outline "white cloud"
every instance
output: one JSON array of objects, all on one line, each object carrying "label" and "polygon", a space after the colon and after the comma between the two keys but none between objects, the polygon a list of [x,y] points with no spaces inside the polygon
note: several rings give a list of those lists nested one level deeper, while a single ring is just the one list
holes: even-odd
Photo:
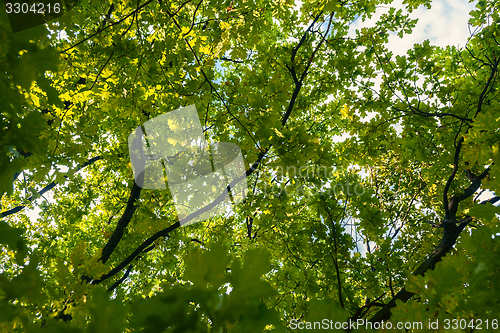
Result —
[{"label": "white cloud", "polygon": [[[411,13],[411,19],[419,18],[417,24],[413,30],[412,34],[405,35],[402,39],[394,35],[390,35],[388,47],[394,54],[402,55],[416,43],[421,43],[427,39],[434,45],[443,47],[450,45],[463,47],[469,36],[468,24],[469,12],[475,8],[475,2],[470,3],[466,0],[439,0],[432,2],[432,8],[428,9],[422,6]],[[360,19],[351,26],[351,36],[353,36],[356,29],[373,26],[383,13],[387,13],[390,7],[394,7],[397,9],[404,9],[403,1],[398,0],[389,6],[379,7],[371,19],[362,22]]]}]

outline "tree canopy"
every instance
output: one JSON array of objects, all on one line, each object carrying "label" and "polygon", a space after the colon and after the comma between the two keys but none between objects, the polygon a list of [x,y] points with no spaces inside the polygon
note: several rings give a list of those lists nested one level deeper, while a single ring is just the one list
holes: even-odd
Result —
[{"label": "tree canopy", "polygon": [[[500,96],[498,91],[500,54],[499,3],[492,0],[478,1],[469,18],[470,36],[464,48],[435,46],[427,40],[396,56],[388,48],[389,36],[408,37],[417,22],[409,14],[420,6],[432,7],[432,0],[406,0],[403,10],[394,8],[390,0],[344,1],[333,0],[281,1],[211,0],[179,1],[79,0],[60,4],[65,12],[56,17],[34,13],[44,24],[25,27],[2,10],[0,14],[0,326],[6,332],[250,332],[316,329],[367,331],[372,327],[388,330],[406,322],[400,331],[498,329],[500,257],[499,220],[494,203],[499,199],[479,200],[481,192],[500,193]],[[207,143],[230,142],[241,148],[247,192],[241,203],[201,222],[180,226],[173,189],[147,189],[135,181],[128,136],[150,119],[192,105],[196,108]],[[374,25],[351,31],[353,21],[369,19],[381,5],[389,8]],[[27,213],[33,207],[39,208],[38,217]]]}]

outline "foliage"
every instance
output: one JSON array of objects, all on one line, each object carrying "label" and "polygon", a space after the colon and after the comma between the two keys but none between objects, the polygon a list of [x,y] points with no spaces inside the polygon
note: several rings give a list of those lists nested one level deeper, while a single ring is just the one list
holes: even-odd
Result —
[{"label": "foliage", "polygon": [[[480,1],[470,15],[470,26],[475,29],[465,48],[433,46],[428,40],[414,46],[401,56],[388,51],[389,37],[406,38],[416,23],[407,13],[421,6],[432,6],[432,1],[405,1],[406,10],[389,9],[373,26],[351,31],[352,22],[372,17],[378,6],[391,6],[391,0],[351,1],[229,1],[81,1],[60,17],[34,28],[12,33],[5,12],[0,13],[0,201],[0,325],[4,332],[232,332],[291,331],[291,319],[306,322],[362,320],[400,322],[439,320],[441,331],[446,320],[465,320],[469,325],[461,330],[471,332],[478,321],[492,323],[498,311],[498,221],[494,200],[478,202],[477,195],[481,190],[500,191],[498,66],[500,61],[499,9],[496,1]],[[226,214],[180,228],[170,191],[143,189],[135,184],[128,149],[128,136],[140,124],[166,112],[194,103],[209,142],[233,142],[242,149],[249,190],[245,201]],[[26,213],[34,206],[40,210],[36,219]],[[350,134],[346,140],[336,140],[341,134]],[[54,200],[44,199],[49,190]]]}]

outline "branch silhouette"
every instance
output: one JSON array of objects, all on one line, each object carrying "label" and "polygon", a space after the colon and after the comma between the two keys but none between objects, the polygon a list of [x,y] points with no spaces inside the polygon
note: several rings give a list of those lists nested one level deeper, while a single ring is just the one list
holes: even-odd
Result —
[{"label": "branch silhouette", "polygon": [[[20,205],[16,207],[0,213],[0,218],[8,216],[19,212],[24,209],[27,205]],[[75,170],[75,173],[79,171],[85,167],[97,161],[102,159],[102,156],[98,156],[89,160],[80,166]],[[52,189],[57,185],[60,183],[54,181],[54,182],[51,183],[47,185],[41,190],[37,193],[40,197],[41,196],[48,191]],[[32,196],[27,199],[30,203],[38,198],[38,196]],[[68,176],[63,176],[68,180]]]}]

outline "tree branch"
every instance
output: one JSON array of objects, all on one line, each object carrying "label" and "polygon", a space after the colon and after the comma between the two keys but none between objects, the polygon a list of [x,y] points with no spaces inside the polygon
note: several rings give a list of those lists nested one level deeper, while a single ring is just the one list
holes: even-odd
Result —
[{"label": "tree branch", "polygon": [[335,255],[331,254],[335,269],[336,273],[337,281],[337,286],[339,297],[339,302],[343,309],[345,306],[342,297],[342,286],[340,273],[337,256],[338,257],[337,234],[337,227],[328,207],[327,208],[326,200],[323,194],[321,194],[322,202],[323,204],[323,208],[327,214],[332,225],[332,236],[334,243],[334,247]]},{"label": "tree branch", "polygon": [[238,60],[234,60],[226,57],[222,57],[217,60],[220,60],[227,61],[235,63],[244,63],[244,61]]},{"label": "tree branch", "polygon": [[[92,281],[92,284],[98,284],[108,279],[116,274],[133,261],[138,256],[150,245],[158,238],[167,236],[170,232],[178,228],[182,225],[190,221],[204,212],[209,210],[223,201],[232,188],[241,181],[243,181],[255,171],[269,150],[272,146],[272,144],[260,152],[257,159],[243,175],[235,179],[227,186],[227,190],[222,193],[211,203],[172,225],[156,233],[147,239],[127,257],[110,271],[99,279]],[[282,120],[282,125],[284,126],[293,108],[297,96],[300,90],[301,84],[295,87],[295,88],[286,113]],[[319,18],[322,12],[321,12],[306,31],[300,42],[294,49],[292,56],[292,62],[299,48],[303,43],[307,33]],[[112,236],[106,245],[108,248],[103,250],[103,259],[104,257],[104,252],[112,251],[116,246],[111,243]],[[185,39],[186,44],[193,54],[198,64],[201,66],[201,63],[189,42]],[[119,241],[121,237],[118,225],[114,233],[116,232],[114,239]],[[202,69],[202,73],[207,81],[210,85],[212,84]],[[181,30],[179,24],[173,20],[177,27]],[[168,14],[172,19],[174,14]],[[132,197],[132,193],[129,199],[129,204]],[[224,100],[219,96],[225,106]],[[217,95],[218,91],[214,89]],[[122,223],[126,226],[125,222]],[[110,254],[109,252],[108,259]]]},{"label": "tree branch", "polygon": [[99,77],[104,69],[107,65],[111,59],[113,55],[115,50],[113,49],[107,60],[103,66],[102,66],[97,74],[95,79],[93,83],[89,89],[90,90],[92,90],[95,85],[96,84]]},{"label": "tree branch", "polygon": [[183,36],[184,37],[186,37],[192,30],[194,26],[195,17],[198,10],[203,1],[204,0],[201,0],[196,7],[194,12],[193,15],[191,25],[189,29]]},{"label": "tree branch", "polygon": [[61,54],[66,52],[74,48],[95,36],[107,29],[122,22],[128,18],[129,17],[136,14],[138,12],[144,7],[148,5],[149,3],[153,2],[153,0],[149,0],[125,16],[121,19],[108,25],[98,29],[96,32],[86,37],[80,41],[73,45],[67,48],[60,52]]},{"label": "tree branch", "polygon": [[486,168],[480,176],[475,176],[470,186],[466,189],[464,191],[461,195],[457,196],[453,196],[450,202],[448,207],[450,216],[448,219],[445,216],[445,221],[456,221],[456,214],[458,207],[459,203],[464,200],[471,196],[480,188],[481,182],[486,176],[489,172],[491,168]]},{"label": "tree branch", "polygon": [[[296,74],[295,68],[293,64],[296,55],[299,49],[303,44],[307,35],[311,29],[321,16],[323,12],[322,10],[316,17],[304,33],[300,41],[292,51],[291,62],[291,67],[287,67],[291,74],[295,84],[294,90],[286,112],[283,116],[281,122],[284,127],[292,111],[295,104],[296,99],[299,93],[302,86],[303,79],[305,78],[305,73],[307,73],[307,68],[299,81]],[[313,59],[312,57],[309,61],[308,68]],[[311,56],[314,56],[316,49]]]},{"label": "tree branch", "polygon": [[461,147],[464,140],[464,139],[463,135],[459,140],[455,149],[455,152],[453,165],[453,169],[448,179],[443,192],[443,203],[445,214],[445,219],[449,220],[456,217],[450,215],[450,211],[448,199],[448,193],[451,185],[458,170],[458,163]]},{"label": "tree branch", "polygon": [[102,282],[113,276],[119,272],[125,267],[133,261],[143,251],[147,252],[148,246],[152,245],[155,240],[161,237],[165,237],[172,231],[180,227],[180,223],[176,222],[171,226],[156,233],[143,242],[141,245],[119,264],[114,268],[110,271],[102,276],[97,280],[92,281],[92,284],[97,284]]},{"label": "tree branch", "polygon": [[500,197],[499,196],[495,196],[495,197],[485,200],[478,204],[482,204],[483,205],[489,202],[489,203],[493,204],[500,200]]},{"label": "tree branch", "polygon": [[330,30],[334,12],[332,12],[330,16],[328,25],[326,30],[324,36],[320,34],[321,36],[321,40],[311,55],[309,59],[305,69],[300,80],[302,83],[308,73],[308,71],[317,52],[320,48],[325,40]]},{"label": "tree branch", "polygon": [[[219,99],[223,104],[228,113],[232,116],[249,136],[257,147],[260,147],[256,141],[253,136],[243,124],[231,111],[227,105],[226,101],[222,97],[217,90],[213,85],[211,81],[206,74],[204,70],[201,62],[197,54],[191,45],[189,41],[185,38],[183,38],[186,44],[191,52],[195,58],[196,62],[200,67],[200,70],[205,80],[209,85],[212,90]],[[167,11],[168,14],[178,29],[178,30],[182,31],[182,28],[179,23],[175,20],[174,15]]]},{"label": "tree branch", "polygon": [[[472,219],[469,217],[461,223],[457,225],[453,223],[447,223],[443,225],[443,236],[440,242],[427,259],[414,271],[413,275],[417,276],[419,275],[423,276],[428,269],[433,270],[435,266],[452,248],[461,232]],[[408,301],[415,293],[410,292],[403,288],[386,304],[386,306],[379,310],[369,321],[373,323],[376,322],[387,321],[391,316],[390,309],[396,306],[396,302],[398,299],[404,302]]]},{"label": "tree branch", "polygon": [[[456,147],[454,163],[454,167],[443,192],[443,197],[445,201],[445,206],[446,216],[442,223],[443,229],[443,235],[440,242],[425,261],[414,271],[413,275],[417,276],[419,275],[423,276],[427,270],[433,270],[438,262],[451,250],[460,234],[467,225],[472,221],[472,217],[466,216],[462,221],[456,221],[456,213],[459,203],[470,196],[480,187],[482,179],[489,173],[489,167],[480,176],[472,177],[474,180],[468,188],[459,196],[454,196],[447,204],[447,192],[458,168],[458,157],[463,140],[462,136]],[[388,320],[391,316],[390,309],[396,306],[396,299],[405,302],[415,294],[403,288],[391,299],[387,305],[376,313],[370,320],[370,322],[379,322]]]},{"label": "tree branch", "polygon": [[117,288],[129,275],[133,267],[133,265],[130,265],[125,273],[122,278],[121,278],[115,282],[112,286],[107,289],[108,292],[110,292]]},{"label": "tree branch", "polygon": [[307,36],[308,32],[310,32],[315,23],[316,23],[323,13],[323,11],[321,11],[315,18],[313,21],[304,33],[299,42],[296,46],[292,51],[292,53],[291,62],[293,63],[295,59],[295,57],[299,49],[303,44],[304,43]]},{"label": "tree branch", "polygon": [[125,229],[128,225],[132,218],[137,208],[135,204],[140,197],[141,187],[134,182],[127,204],[126,208],[123,214],[119,220],[116,227],[104,248],[103,247],[102,254],[100,259],[104,264],[109,258],[114,250],[118,245],[123,235]]},{"label": "tree branch", "polygon": [[491,89],[490,85],[497,71],[498,66],[500,61],[500,57],[498,57],[492,66],[490,75],[486,84],[481,93],[479,97],[477,108],[474,118],[481,112],[482,106],[483,101],[487,94],[490,89],[491,91]]},{"label": "tree branch", "polygon": [[[24,209],[27,205],[20,205],[16,207],[6,211],[0,213],[0,218],[8,216],[19,212]],[[102,159],[102,156],[98,156],[89,160],[77,168],[74,173],[91,164],[92,164],[98,160]],[[46,186],[41,190],[38,193],[38,195],[42,195],[53,188],[60,183],[54,181]],[[38,198],[36,196],[32,196],[27,199],[30,203]],[[63,176],[68,180],[68,176]]]}]

